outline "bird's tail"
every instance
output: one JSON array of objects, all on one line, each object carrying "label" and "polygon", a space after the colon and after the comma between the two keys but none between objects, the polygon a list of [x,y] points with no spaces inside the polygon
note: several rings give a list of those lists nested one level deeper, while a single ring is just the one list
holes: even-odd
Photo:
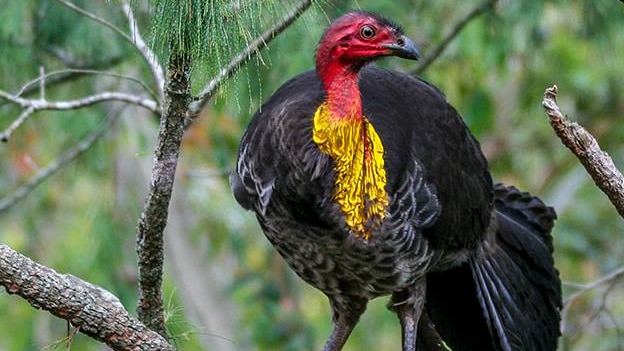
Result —
[{"label": "bird's tail", "polygon": [[561,285],[558,273],[554,266],[551,231],[556,215],[553,209],[537,198],[511,187],[496,185],[495,190],[495,206],[498,225],[495,241],[482,257],[471,258],[467,263],[448,271],[431,274],[427,281],[427,310],[439,333],[453,351],[469,350],[524,351],[555,351],[560,333]]}]

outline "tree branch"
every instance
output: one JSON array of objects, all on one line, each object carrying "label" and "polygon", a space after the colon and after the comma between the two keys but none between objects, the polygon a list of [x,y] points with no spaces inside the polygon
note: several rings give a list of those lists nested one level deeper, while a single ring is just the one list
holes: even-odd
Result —
[{"label": "tree branch", "polygon": [[158,88],[159,101],[164,101],[164,93],[165,79],[163,69],[159,63],[155,54],[144,41],[138,29],[138,26],[131,7],[127,0],[122,0],[122,5],[125,16],[126,15],[133,40],[134,45],[144,58],[148,65]]},{"label": "tree branch", "polygon": [[193,116],[198,114],[211,98],[224,81],[235,73],[251,58],[288,27],[311,6],[313,0],[302,0],[292,11],[287,14],[278,22],[272,27],[263,33],[257,38],[248,44],[247,47],[236,56],[224,67],[218,73],[206,86],[204,86],[198,96],[194,98],[194,102],[190,105],[190,115]]},{"label": "tree branch", "polygon": [[45,78],[45,86],[49,88],[51,77],[56,77],[60,75],[61,79],[69,74],[82,75],[98,75],[112,77],[131,81],[142,87],[147,93],[153,97],[156,102],[159,98],[152,89],[151,89],[140,80],[131,76],[90,69],[68,68],[70,69],[65,69],[49,72],[44,75],[30,81],[23,85],[15,95],[15,97],[20,97],[37,88],[33,85],[42,82]]},{"label": "tree branch", "polygon": [[58,2],[69,8],[74,11],[86,17],[107,27],[115,32],[127,41],[134,45],[133,39],[113,24],[98,16],[83,9],[68,1],[64,0],[55,0]]},{"label": "tree branch", "polygon": [[623,266],[616,269],[604,276],[592,282],[585,284],[572,284],[572,285],[581,289],[571,294],[565,299],[564,304],[567,306],[571,304],[582,295],[586,293],[603,285],[612,284],[620,279],[624,278],[624,266]]},{"label": "tree branch", "polygon": [[9,294],[16,294],[24,298],[35,308],[45,310],[58,317],[67,320],[81,332],[103,342],[115,350],[173,350],[172,346],[164,339],[156,333],[150,330],[134,318],[128,314],[119,300],[112,294],[103,288],[96,286],[69,274],[60,274],[49,268],[35,262],[11,249],[7,245],[0,244],[0,283]]},{"label": "tree branch", "polygon": [[605,309],[604,302],[613,287],[624,278],[624,266],[623,266],[592,282],[585,284],[569,283],[565,284],[567,285],[581,289],[571,294],[563,301],[564,303],[561,313],[562,321],[561,329],[564,331],[568,328],[566,323],[568,314],[573,303],[585,294],[602,286],[607,285],[602,295],[602,303],[600,309]]},{"label": "tree branch", "polygon": [[546,113],[549,117],[549,122],[557,135],[565,146],[572,151],[580,161],[592,178],[597,186],[605,193],[620,215],[624,218],[624,178],[615,165],[611,157],[605,152],[601,150],[599,145],[595,138],[581,126],[574,122],[569,121],[562,113],[557,104],[556,97],[559,89],[555,85],[545,90],[544,94],[544,98],[542,103]]},{"label": "tree branch", "polygon": [[184,132],[191,99],[190,64],[190,57],[183,55],[174,55],[170,60],[167,76],[164,109],[161,117],[159,134],[155,152],[149,193],[139,220],[137,230],[137,248],[138,256],[140,297],[137,309],[140,320],[153,330],[166,337],[166,332],[163,309],[163,300],[161,291],[163,267],[163,233],[167,223],[169,207],[180,150],[181,142]]},{"label": "tree branch", "polygon": [[158,87],[159,96],[161,102],[164,96],[163,92],[165,80],[163,70],[159,64],[155,55],[147,45],[146,45],[139,32],[132,10],[127,1],[122,1],[123,10],[128,20],[131,33],[131,37],[113,24],[81,8],[66,0],[56,0],[67,7],[80,14],[107,27],[115,32],[132,45],[139,53],[144,58],[150,69]]},{"label": "tree branch", "polygon": [[20,106],[25,108],[21,115],[4,131],[0,135],[0,141],[6,142],[15,130],[37,111],[46,110],[67,110],[83,108],[95,104],[107,101],[121,101],[130,103],[144,108],[156,114],[160,112],[158,105],[155,101],[147,99],[134,95],[118,92],[104,92],[79,99],[66,101],[58,101],[54,102],[38,99],[26,99],[12,95],[0,90],[0,97]]},{"label": "tree branch", "polygon": [[475,8],[453,26],[451,30],[441,42],[427,55],[423,59],[418,66],[410,73],[413,75],[417,75],[421,73],[431,65],[442,53],[446,48],[459,34],[466,26],[470,22],[491,9],[499,0],[487,0]]},{"label": "tree branch", "polygon": [[[100,61],[102,62],[84,63],[78,66],[70,66],[71,68],[64,70],[54,71],[50,72],[45,75],[47,88],[59,84],[78,78],[87,74],[98,72],[98,74],[112,75],[109,73],[93,69],[96,68],[107,68],[115,65],[122,61],[122,56],[116,56]],[[22,96],[34,93],[39,88],[33,84],[38,82],[40,78],[38,78],[22,86],[16,96]],[[120,78],[133,79],[132,77],[118,75]],[[8,102],[0,101],[0,106],[2,106]],[[148,89],[148,90],[152,96],[154,94]],[[85,69],[89,67],[92,69]]]},{"label": "tree branch", "polygon": [[112,114],[101,128],[90,134],[64,153],[58,158],[42,169],[34,176],[10,195],[4,198],[0,199],[0,214],[6,211],[33,191],[36,187],[63,167],[75,159],[94,145],[116,121],[118,116],[117,114]]}]

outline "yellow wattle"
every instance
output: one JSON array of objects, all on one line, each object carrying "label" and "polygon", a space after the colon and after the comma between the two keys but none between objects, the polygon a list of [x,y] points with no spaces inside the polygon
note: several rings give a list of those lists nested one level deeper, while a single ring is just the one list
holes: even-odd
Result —
[{"label": "yellow wattle", "polygon": [[336,178],[333,198],[339,205],[345,217],[346,223],[353,233],[368,239],[374,229],[378,228],[385,217],[388,204],[388,199],[385,188],[386,184],[386,175],[384,165],[384,147],[372,124],[364,116],[352,116],[355,118],[340,118],[332,116],[326,104],[321,104],[315,113],[313,124],[313,140],[322,152],[330,156],[334,162],[336,174]]}]

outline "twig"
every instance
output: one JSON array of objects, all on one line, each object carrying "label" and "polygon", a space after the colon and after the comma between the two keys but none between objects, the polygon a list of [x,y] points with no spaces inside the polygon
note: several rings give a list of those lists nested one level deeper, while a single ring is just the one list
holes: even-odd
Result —
[{"label": "twig", "polygon": [[582,295],[605,284],[611,284],[619,279],[624,278],[624,266],[618,268],[604,276],[592,282],[585,284],[573,284],[576,286],[580,287],[580,290],[574,292],[567,297],[564,302],[565,305],[569,305],[572,303]]},{"label": "twig", "polygon": [[567,328],[567,318],[571,305],[582,296],[592,290],[604,285],[609,284],[609,288],[603,293],[603,302],[610,290],[620,279],[624,278],[624,265],[606,275],[592,282],[586,284],[572,283],[566,283],[566,285],[572,286],[581,289],[569,295],[564,301],[563,308],[561,312],[562,322],[561,328],[564,332]]},{"label": "twig", "polygon": [[46,77],[44,68],[42,67],[44,66],[40,66],[40,75],[38,79],[39,81],[39,85],[40,95],[39,97],[41,100],[45,100],[45,77]]},{"label": "twig", "polygon": [[128,19],[132,36],[131,37],[113,24],[65,0],[56,0],[74,11],[91,19],[109,28],[118,34],[132,45],[146,61],[151,70],[157,85],[160,99],[161,102],[163,97],[164,82],[165,82],[163,70],[158,63],[155,55],[143,40],[137,28],[136,21],[129,5],[126,0],[122,2],[124,13]]},{"label": "twig", "polygon": [[303,0],[290,12],[272,27],[263,33],[253,41],[248,44],[247,47],[236,56],[224,67],[219,72],[206,86],[204,86],[198,96],[194,98],[194,102],[191,104],[190,111],[191,116],[198,114],[201,110],[211,98],[224,81],[238,71],[238,69],[250,59],[289,26],[311,6],[313,0]]},{"label": "twig", "polygon": [[580,161],[593,179],[596,185],[605,193],[620,215],[624,218],[624,178],[621,173],[616,167],[611,157],[605,152],[601,150],[599,145],[595,138],[580,125],[567,119],[560,110],[556,100],[558,90],[556,85],[545,90],[544,94],[544,98],[542,103],[551,125],[557,135],[566,147],[571,150]]},{"label": "twig", "polygon": [[18,128],[36,111],[34,107],[30,106],[25,109],[18,117],[18,118],[14,120],[8,128],[0,134],[0,142],[7,142],[10,136],[14,131]]},{"label": "twig", "polygon": [[66,69],[48,72],[44,75],[30,81],[23,85],[15,95],[18,98],[29,91],[33,85],[38,83],[45,79],[46,81],[46,86],[49,85],[48,78],[57,76],[58,75],[64,75],[69,73],[83,75],[99,75],[123,79],[131,81],[139,85],[149,94],[153,97],[156,102],[160,98],[142,81],[134,77],[120,74],[106,72],[98,70],[88,69],[77,69],[74,68],[70,69]]},{"label": "twig", "polygon": [[6,142],[14,131],[29,117],[35,112],[43,110],[67,110],[83,108],[95,104],[107,101],[121,101],[130,103],[144,108],[156,114],[160,113],[160,109],[155,101],[147,99],[134,95],[117,92],[104,92],[79,99],[66,101],[60,101],[52,102],[43,100],[25,99],[12,95],[0,90],[0,97],[19,105],[26,109],[7,129],[0,134],[0,141]]},{"label": "twig", "polygon": [[69,274],[60,274],[49,268],[35,262],[11,249],[7,245],[0,244],[0,283],[9,294],[16,294],[24,298],[35,308],[45,310],[58,317],[67,320],[81,332],[105,343],[115,350],[174,350],[170,344],[156,333],[150,330],[134,318],[130,316],[118,299],[108,291]]},{"label": "twig", "polygon": [[130,94],[118,92],[103,92],[78,99],[65,101],[48,101],[36,99],[26,99],[17,97],[0,90],[0,97],[8,100],[23,107],[33,107],[36,111],[43,110],[63,110],[76,109],[107,101],[119,101],[131,103],[144,108],[156,114],[160,113],[157,103],[154,101]]},{"label": "twig", "polygon": [[40,184],[59,170],[64,166],[75,159],[94,145],[96,141],[100,139],[116,120],[118,115],[113,113],[104,125],[84,138],[74,146],[61,155],[61,156],[41,170],[34,176],[10,195],[0,199],[0,214],[6,211],[29,194]]},{"label": "twig", "polygon": [[[48,89],[52,86],[63,83],[82,76],[90,71],[95,72],[102,72],[98,74],[104,74],[109,75],[110,73],[94,70],[94,68],[107,68],[115,65],[122,61],[122,56],[116,56],[107,59],[100,62],[88,63],[65,70],[50,72],[46,74],[46,86]],[[23,86],[15,96],[24,96],[35,92],[39,88],[33,84],[39,82],[39,77]],[[0,101],[0,106],[2,106],[8,102],[5,101]],[[128,79],[132,78],[127,76],[119,76]],[[91,69],[83,69],[87,67],[91,67]]]},{"label": "twig", "polygon": [[126,15],[133,40],[134,45],[144,58],[150,68],[158,89],[159,102],[164,100],[164,93],[165,79],[162,66],[158,62],[158,60],[155,54],[144,41],[138,29],[138,26],[131,7],[127,0],[122,0],[122,5],[125,16]]},{"label": "twig", "polygon": [[105,26],[117,33],[127,41],[131,43],[134,43],[132,38],[125,33],[119,28],[113,24],[103,19],[98,16],[83,9],[68,1],[64,0],[55,0],[58,2],[69,8],[74,11],[84,16]]},{"label": "twig", "polygon": [[487,0],[475,8],[459,21],[454,26],[450,32],[446,36],[430,53],[424,57],[419,65],[410,74],[416,75],[421,73],[431,65],[442,53],[446,48],[464,28],[470,22],[490,9],[494,7],[498,0]]}]

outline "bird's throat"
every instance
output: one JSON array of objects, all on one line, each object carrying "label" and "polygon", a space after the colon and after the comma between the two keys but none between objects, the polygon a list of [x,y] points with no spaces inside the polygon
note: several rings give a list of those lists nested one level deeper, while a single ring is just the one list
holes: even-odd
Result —
[{"label": "bird's throat", "polygon": [[[322,152],[333,158],[336,176],[333,198],[339,205],[345,217],[346,224],[353,233],[368,240],[373,232],[379,228],[385,216],[388,203],[386,191],[386,175],[384,167],[384,149],[381,141],[373,126],[361,113],[357,114],[358,109],[347,106],[332,106],[329,100],[318,107],[314,115],[313,128],[313,140]],[[336,116],[336,109],[355,112],[355,114]]]}]

